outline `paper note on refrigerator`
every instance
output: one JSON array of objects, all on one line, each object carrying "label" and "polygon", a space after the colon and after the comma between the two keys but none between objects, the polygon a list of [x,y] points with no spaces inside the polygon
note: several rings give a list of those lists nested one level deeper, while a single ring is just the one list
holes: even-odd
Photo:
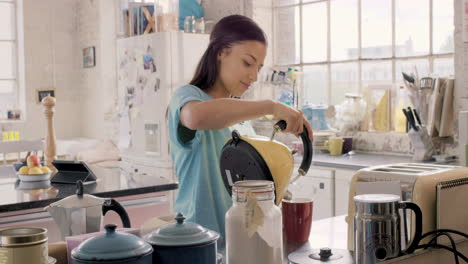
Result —
[{"label": "paper note on refrigerator", "polygon": [[127,111],[123,111],[120,116],[120,123],[119,136],[119,140],[118,147],[122,149],[123,148],[129,148],[130,144],[130,123],[129,112]]}]

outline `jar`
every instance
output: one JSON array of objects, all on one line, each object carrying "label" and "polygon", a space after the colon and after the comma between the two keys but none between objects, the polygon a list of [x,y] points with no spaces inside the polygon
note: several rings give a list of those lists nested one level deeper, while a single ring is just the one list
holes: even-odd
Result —
[{"label": "jar", "polygon": [[0,263],[11,264],[33,263],[42,264],[48,264],[48,259],[47,230],[43,228],[31,227],[17,227],[13,228],[0,229]]},{"label": "jar", "polygon": [[177,223],[172,223],[162,226],[148,234],[143,238],[154,248],[153,263],[162,264],[180,264],[184,263],[199,264],[217,264],[217,241],[221,235],[216,232],[203,227],[195,223],[185,222],[185,217],[179,212],[175,219]]},{"label": "jar", "polygon": [[151,245],[135,235],[127,233],[116,232],[117,225],[113,224],[109,224],[105,226],[105,233],[89,238],[71,251],[73,264],[151,264],[153,259],[153,249]]},{"label": "jar", "polygon": [[179,0],[158,0],[160,1],[155,1],[154,6],[156,20],[157,30],[158,32],[173,31],[178,31],[179,27],[178,18],[179,20]]},{"label": "jar", "polygon": [[281,210],[274,204],[274,184],[270,181],[258,181],[236,181],[232,189],[232,196],[233,204],[226,214],[226,254],[227,264],[251,264],[258,263],[281,264],[283,260],[282,225],[282,215]]}]

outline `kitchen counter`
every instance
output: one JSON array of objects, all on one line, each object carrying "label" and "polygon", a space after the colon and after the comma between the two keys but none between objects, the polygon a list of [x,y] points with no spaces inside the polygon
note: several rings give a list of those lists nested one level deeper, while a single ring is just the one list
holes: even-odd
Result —
[{"label": "kitchen counter", "polygon": [[[332,251],[344,255],[337,263],[348,264],[354,264],[353,254],[347,250],[347,224],[345,221],[345,215],[341,215],[312,222],[312,227],[308,242],[302,243],[284,241],[284,264],[289,264],[288,259],[289,254],[304,253],[305,259],[310,254],[311,250],[317,250],[323,247],[330,247]],[[384,263],[401,264],[429,264],[450,263],[454,263],[453,253],[443,249],[429,249],[425,250],[419,250],[412,254],[389,260]],[[464,256],[468,255],[468,241],[467,240],[457,243],[457,248]],[[309,261],[301,261],[300,264],[313,263],[318,263]],[[460,257],[461,264],[463,261]]]},{"label": "kitchen counter", "polygon": [[[1,194],[0,203],[0,217],[14,215],[18,212],[27,210],[29,212],[40,211],[46,206],[53,202],[66,197],[75,193],[76,189],[76,185],[72,184],[67,184],[43,183],[39,182],[33,183],[26,183],[20,182],[14,172],[9,173],[4,171],[0,175],[0,190]],[[88,194],[92,194],[99,197],[116,197],[133,196],[165,191],[173,190],[178,188],[178,184],[162,177],[155,175],[129,174],[118,168],[112,169],[90,166],[97,178],[96,182],[84,185],[84,192]]]},{"label": "kitchen counter", "polygon": [[[353,155],[348,155],[332,156],[327,153],[319,151],[314,151],[312,165],[319,167],[328,167],[345,169],[358,170],[367,167],[387,164],[398,163],[421,163],[421,161],[413,161],[411,156],[398,155],[373,153],[365,153],[357,152]],[[458,161],[448,162],[440,162],[430,161],[422,163],[433,163],[451,165],[459,165]],[[302,157],[299,157],[299,161],[296,159],[298,163]]]},{"label": "kitchen counter", "polygon": [[284,264],[290,263],[287,261],[289,253],[309,252],[312,250],[317,250],[324,247],[332,248],[332,251],[346,252],[348,254],[343,257],[353,260],[350,252],[346,250],[347,248],[347,224],[345,221],[345,215],[314,221],[312,223],[311,233],[308,241],[304,243],[284,241]]}]

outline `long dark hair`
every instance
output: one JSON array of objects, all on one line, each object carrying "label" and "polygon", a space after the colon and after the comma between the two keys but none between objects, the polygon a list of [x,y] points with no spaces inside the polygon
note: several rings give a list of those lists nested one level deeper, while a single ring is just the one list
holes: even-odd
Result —
[{"label": "long dark hair", "polygon": [[267,42],[265,34],[261,28],[251,19],[247,17],[239,15],[232,15],[223,18],[216,24],[210,36],[210,42],[198,65],[193,78],[190,82],[190,84],[204,90],[213,86],[218,76],[219,70],[219,65],[217,59],[218,56],[223,49],[231,47],[232,45],[242,41],[258,41],[266,45]]}]

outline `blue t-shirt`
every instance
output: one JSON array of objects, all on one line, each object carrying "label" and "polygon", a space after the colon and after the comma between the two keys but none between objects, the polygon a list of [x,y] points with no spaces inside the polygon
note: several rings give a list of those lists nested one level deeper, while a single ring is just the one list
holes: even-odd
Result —
[{"label": "blue t-shirt", "polygon": [[221,175],[219,166],[222,147],[231,135],[230,129],[208,130],[197,130],[193,139],[185,144],[178,134],[178,128],[181,124],[180,119],[180,110],[187,103],[193,101],[205,101],[214,99],[197,87],[192,85],[186,85],[177,89],[173,95],[170,102],[168,112],[168,122],[170,141],[171,156],[179,182],[179,186],[178,195],[175,204],[175,212],[182,212],[189,222],[193,222],[220,233],[224,239],[225,235],[225,214],[232,204],[231,198],[225,187]]}]

